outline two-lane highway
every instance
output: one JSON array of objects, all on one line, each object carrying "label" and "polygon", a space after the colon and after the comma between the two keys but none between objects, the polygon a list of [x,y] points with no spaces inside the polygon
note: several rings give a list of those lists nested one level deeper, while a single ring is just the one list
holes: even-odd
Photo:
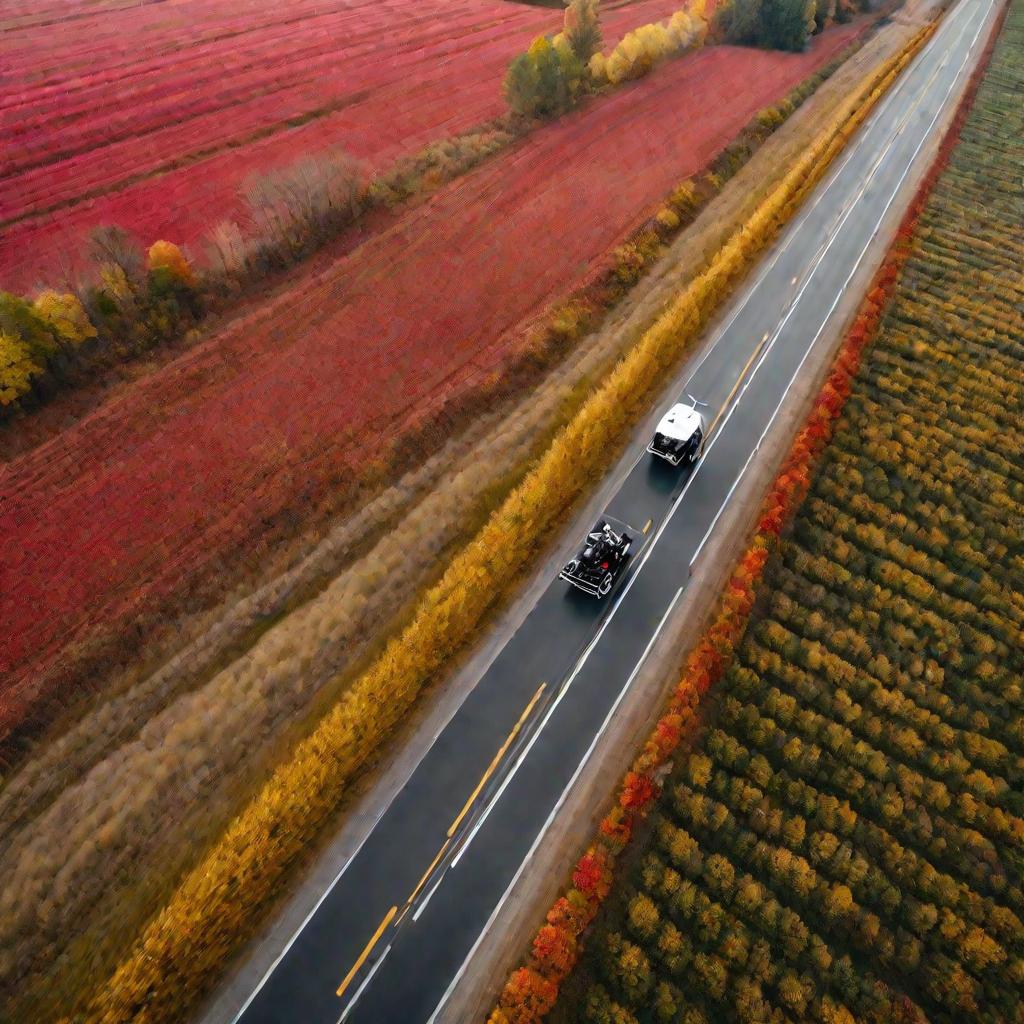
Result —
[{"label": "two-lane highway", "polygon": [[892,206],[907,199],[906,181],[921,165],[939,117],[955,101],[985,38],[996,0],[961,0],[859,134],[740,297],[681,390],[704,402],[715,426],[702,461],[687,475],[641,453],[607,510],[643,531],[644,543],[628,576],[604,606],[555,580],[499,653],[237,1015],[240,1024],[333,1024],[345,1020],[376,1024],[420,1024],[442,1018],[444,1003],[497,910],[530,860],[687,582],[690,570],[815,343],[833,326],[840,300]]}]

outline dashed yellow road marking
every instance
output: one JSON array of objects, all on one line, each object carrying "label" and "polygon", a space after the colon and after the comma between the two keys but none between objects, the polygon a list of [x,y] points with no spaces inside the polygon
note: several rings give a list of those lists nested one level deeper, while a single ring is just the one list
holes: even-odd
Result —
[{"label": "dashed yellow road marking", "polygon": [[452,839],[447,838],[428,868],[407,900],[407,904],[411,904],[426,882],[448,847]]},{"label": "dashed yellow road marking", "polygon": [[392,906],[353,966],[346,976],[337,990],[336,995],[341,997],[365,962],[373,949],[397,912],[397,906]]},{"label": "dashed yellow road marking", "polygon": [[469,810],[474,801],[492,774],[518,733],[546,687],[546,683],[542,682],[510,733],[504,742],[447,832],[449,839],[453,836],[459,825]]},{"label": "dashed yellow road marking", "polygon": [[711,436],[717,424],[726,410],[746,376],[751,366],[762,350],[769,336],[766,332],[745,365],[725,400],[720,407],[712,423],[707,432],[707,437]]}]

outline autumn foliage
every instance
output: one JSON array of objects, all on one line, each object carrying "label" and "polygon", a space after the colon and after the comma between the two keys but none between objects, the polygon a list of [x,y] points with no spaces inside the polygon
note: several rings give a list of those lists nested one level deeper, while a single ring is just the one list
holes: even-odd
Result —
[{"label": "autumn foliage", "polygon": [[160,240],[153,243],[150,247],[147,254],[148,270],[151,275],[159,275],[172,282],[186,286],[195,285],[195,275],[191,265],[179,247],[173,243],[164,240]]},{"label": "autumn foliage", "polygon": [[[755,587],[786,520],[805,495],[811,460],[819,453],[828,437],[817,428],[801,433],[765,504],[765,517],[772,516],[766,529],[764,517],[753,541],[727,585],[717,615],[688,658],[681,679],[671,695],[666,710],[624,778],[614,806],[600,822],[596,839],[576,865],[572,874],[572,887],[552,908],[560,927],[567,933],[563,948],[579,950],[582,937],[610,890],[613,869],[639,821],[647,814],[661,793],[657,772],[697,723],[695,711],[706,691],[720,679],[732,661],[735,647],[746,628],[754,600]],[[801,192],[822,174],[834,151],[835,132],[845,133],[864,118],[885,86],[931,33],[925,29],[852,99],[838,124],[825,130],[793,185]],[[646,1004],[650,991],[651,969],[640,947],[627,943],[615,951],[616,964],[624,985]],[[489,1023],[500,1024],[516,1013],[518,1021],[539,1021],[546,1015],[525,1009],[512,979],[505,985]],[[648,904],[636,904],[634,914],[647,919],[644,928],[654,928]],[[566,919],[560,908],[578,905],[584,913]],[[560,984],[569,972],[552,973],[548,962],[548,977]],[[631,1019],[621,1005],[609,1019]],[[717,968],[710,960],[706,970],[714,985]],[[540,971],[534,946],[529,964]],[[772,197],[766,203],[766,210],[773,207]]]},{"label": "autumn foliage", "polygon": [[[752,259],[771,238],[805,192],[810,189],[909,57],[909,50],[874,74],[842,107],[807,152],[783,178],[736,237],[714,255],[705,271],[692,281],[592,395],[473,541],[453,559],[442,578],[426,593],[406,630],[394,639],[278,770],[157,914],[113,976],[101,984],[87,1006],[87,1018],[113,1018],[143,1000],[151,1021],[175,1019],[209,982],[251,923],[254,911],[273,895],[286,871],[330,813],[354,772],[417,698],[422,687],[445,659],[474,633],[507,579],[513,578],[556,520],[574,499],[626,426],[642,413],[652,389],[657,386]],[[618,808],[606,818],[603,844],[611,853],[624,847],[640,809]],[[516,989],[534,1010],[549,1000],[551,981],[535,986],[538,970],[520,977]],[[584,913],[559,915],[558,927],[577,928],[596,908],[581,892],[567,898]],[[660,744],[689,721],[690,696],[683,695],[671,711],[682,718],[657,739]],[[244,878],[245,898],[238,897],[238,878]],[[569,956],[575,947],[567,942],[558,947]]]},{"label": "autumn foliage", "polygon": [[643,25],[627,33],[607,55],[597,52],[589,59],[588,70],[595,81],[615,85],[644,76],[665,60],[671,57],[701,46],[707,34],[708,27],[705,12],[705,0],[692,0],[686,6],[681,8],[665,21]]},{"label": "autumn foliage", "polygon": [[[631,873],[614,881],[618,898],[586,937],[586,963],[564,1017],[599,1024],[645,1020],[689,1022],[815,1020],[838,1024],[968,1019],[1020,1023],[1024,972],[1024,905],[1020,853],[1024,843],[1024,767],[1021,566],[1007,556],[1024,497],[1013,462],[1001,454],[1012,410],[1019,406],[1021,278],[1007,274],[1003,254],[1014,242],[1021,185],[1007,141],[1024,131],[1024,111],[1014,100],[1024,83],[1024,6],[1016,2],[984,80],[984,57],[938,155],[766,500],[751,544],[724,591],[718,615],[690,656],[665,718],[628,774],[597,842],[607,851],[603,866],[614,869],[617,850],[604,837],[623,828],[622,808],[657,809]],[[644,804],[638,779],[677,749],[670,784]],[[594,872],[589,859],[575,870],[567,901]],[[687,712],[713,686],[699,725]],[[507,1012],[515,995],[506,990],[499,1005]],[[942,328],[945,316],[956,322],[955,336]]]}]

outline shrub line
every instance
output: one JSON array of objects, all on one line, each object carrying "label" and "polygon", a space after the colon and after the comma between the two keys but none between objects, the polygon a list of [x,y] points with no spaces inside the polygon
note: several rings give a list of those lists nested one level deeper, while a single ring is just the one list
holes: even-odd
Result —
[{"label": "shrub line", "polygon": [[725,587],[713,619],[688,656],[680,679],[666,703],[665,711],[620,784],[614,808],[601,820],[597,835],[572,870],[571,885],[553,904],[534,938],[526,964],[511,973],[488,1020],[488,1024],[532,1024],[543,1019],[554,1006],[561,985],[578,961],[585,935],[611,889],[614,870],[635,829],[659,797],[668,759],[697,720],[695,712],[703,696],[722,678],[747,627],[766,564],[808,492],[814,470],[848,398],[864,354],[875,337],[901,271],[911,253],[912,234],[936,180],[945,167],[974,100],[1007,10],[1003,8],[937,153],[902,220],[889,251],[876,274],[833,362],[833,367],[761,507],[760,516],[752,538]]},{"label": "shrub line", "polygon": [[401,718],[446,659],[467,642],[508,581],[542,545],[549,526],[579,497],[589,476],[644,408],[645,402],[760,251],[767,244],[911,56],[935,28],[929,24],[850,98],[812,147],[754,213],[662,315],[559,434],[537,464],[425,596],[412,621],[277,771],[146,928],[134,951],[86,1004],[84,1020],[110,1022],[141,1018],[150,1021],[175,1020],[202,993],[251,926],[254,914],[268,903],[284,873],[336,807],[341,792],[365,758]]}]

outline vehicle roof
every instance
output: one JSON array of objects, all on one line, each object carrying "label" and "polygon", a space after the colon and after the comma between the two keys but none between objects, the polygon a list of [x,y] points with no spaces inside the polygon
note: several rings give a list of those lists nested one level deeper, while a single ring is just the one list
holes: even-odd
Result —
[{"label": "vehicle roof", "polygon": [[703,418],[695,408],[678,402],[665,415],[658,424],[657,433],[675,440],[688,440],[697,429],[703,426]]}]

